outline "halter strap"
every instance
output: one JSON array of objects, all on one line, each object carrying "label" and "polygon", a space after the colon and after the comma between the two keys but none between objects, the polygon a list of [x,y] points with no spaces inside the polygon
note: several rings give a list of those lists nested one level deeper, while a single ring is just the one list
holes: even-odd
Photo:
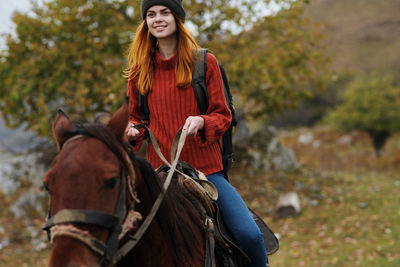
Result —
[{"label": "halter strap", "polygon": [[[50,202],[47,221],[43,229],[47,231],[49,237],[52,241],[51,234],[51,228],[66,223],[73,223],[95,225],[110,229],[110,235],[106,245],[89,234],[85,234],[77,228],[62,227],[60,231],[55,232],[58,236],[63,235],[69,236],[77,239],[87,245],[90,249],[99,254],[102,258],[102,266],[108,266],[112,260],[118,249],[119,245],[119,238],[127,211],[126,202],[126,188],[128,185],[128,191],[134,200],[138,201],[135,192],[129,182],[124,168],[122,168],[120,183],[120,188],[115,215],[110,214],[99,211],[67,209],[61,210],[51,217],[51,204]],[[129,158],[125,150],[121,146],[121,149],[126,153],[123,153],[123,161],[128,169],[129,175],[133,181],[135,177],[133,167],[128,160]],[[75,140],[87,137],[84,135],[76,135],[67,140],[62,147]]]},{"label": "halter strap", "polygon": [[112,227],[118,223],[118,217],[110,214],[98,211],[87,210],[71,209],[63,209],[58,212],[53,216],[49,219],[47,221],[42,230],[48,230],[52,227],[58,224],[67,223],[82,223],[95,225],[103,227],[108,228]]},{"label": "halter strap", "polygon": [[71,137],[64,142],[60,147],[59,150],[61,151],[63,147],[64,147],[71,142],[75,140],[87,137],[87,136],[81,134],[77,134],[79,135],[76,135],[72,137]]},{"label": "halter strap", "polygon": [[51,228],[51,243],[53,243],[55,238],[59,236],[67,236],[72,238],[77,239],[86,245],[93,251],[102,257],[105,256],[106,246],[104,243],[96,239],[87,232],[89,231],[84,231],[70,224],[68,225],[55,225],[55,226]]}]

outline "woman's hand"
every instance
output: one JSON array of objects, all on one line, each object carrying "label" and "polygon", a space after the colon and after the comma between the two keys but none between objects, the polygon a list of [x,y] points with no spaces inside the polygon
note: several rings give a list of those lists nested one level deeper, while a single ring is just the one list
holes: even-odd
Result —
[{"label": "woman's hand", "polygon": [[195,136],[200,129],[201,131],[204,127],[204,120],[202,117],[198,116],[189,116],[186,120],[186,121],[183,127],[183,130],[186,130],[188,136]]},{"label": "woman's hand", "polygon": [[134,124],[133,124],[130,122],[129,122],[126,128],[125,133],[128,138],[128,140],[136,140],[140,134],[140,131],[138,129],[134,128]]}]

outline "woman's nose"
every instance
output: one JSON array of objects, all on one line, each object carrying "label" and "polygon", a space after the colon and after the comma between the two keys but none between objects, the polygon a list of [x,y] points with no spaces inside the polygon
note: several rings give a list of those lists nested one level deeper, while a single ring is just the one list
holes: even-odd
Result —
[{"label": "woman's nose", "polygon": [[161,17],[162,19],[161,14],[156,14],[155,17],[156,22],[157,21],[161,21]]}]

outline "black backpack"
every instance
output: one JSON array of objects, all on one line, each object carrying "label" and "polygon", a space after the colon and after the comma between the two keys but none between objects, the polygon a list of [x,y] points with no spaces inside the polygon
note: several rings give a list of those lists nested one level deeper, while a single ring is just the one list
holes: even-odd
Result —
[{"label": "black backpack", "polygon": [[[218,142],[220,146],[221,150],[223,166],[223,173],[226,178],[228,178],[227,174],[232,164],[233,157],[232,142],[232,134],[233,126],[236,126],[237,122],[236,116],[229,85],[226,73],[222,65],[220,63],[219,66],[222,77],[226,102],[232,114],[232,123],[222,137],[222,144]],[[199,49],[199,53],[195,65],[192,76],[192,85],[201,115],[205,115],[208,107],[208,93],[206,85],[207,60],[206,59],[207,49]],[[147,94],[143,95],[139,93],[139,104],[141,111],[142,123],[148,123],[149,119],[149,110],[147,100]]]}]

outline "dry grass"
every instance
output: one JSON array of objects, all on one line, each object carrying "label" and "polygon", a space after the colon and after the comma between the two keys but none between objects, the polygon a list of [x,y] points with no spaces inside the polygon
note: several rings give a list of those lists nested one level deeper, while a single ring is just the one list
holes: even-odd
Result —
[{"label": "dry grass", "polygon": [[[270,173],[244,179],[236,176],[234,181],[251,207],[259,212],[274,231],[280,235],[281,248],[276,254],[270,257],[271,266],[400,266],[400,227],[398,223],[400,216],[400,196],[398,192],[400,188],[399,162],[400,150],[400,135],[393,136],[386,145],[384,156],[376,158],[369,139],[365,133],[355,132],[349,135],[324,128],[314,129],[301,129],[280,133],[282,143],[293,150],[301,166],[298,171],[286,173]],[[273,209],[280,194],[288,191],[297,191],[302,201],[302,212],[294,218],[275,220],[273,214]],[[313,140],[307,144],[299,143],[299,136],[313,135]]]},{"label": "dry grass", "polygon": [[[258,212],[280,237],[280,250],[270,258],[272,266],[364,266],[400,266],[400,223],[400,177],[399,173],[400,149],[400,135],[392,136],[385,147],[385,152],[382,157],[376,158],[369,139],[365,133],[357,132],[346,134],[323,128],[303,128],[290,131],[281,131],[279,135],[282,143],[293,150],[301,166],[299,170],[291,172],[281,172],[259,173],[251,177],[243,170],[232,170],[232,183],[237,186],[249,206]],[[13,218],[7,208],[17,196],[6,197],[0,195],[0,205],[5,208],[0,210],[0,224],[4,229],[4,233],[0,233],[0,242],[7,235],[10,239],[10,245],[0,250],[0,266],[44,266],[50,249],[36,251],[29,229],[40,229],[44,221],[45,214],[27,219]],[[288,191],[296,191],[301,198],[302,210],[298,216],[285,219],[274,219],[274,208],[279,195]],[[299,143],[299,136],[314,135],[310,143]],[[41,238],[45,240],[45,234],[41,232]]]}]

